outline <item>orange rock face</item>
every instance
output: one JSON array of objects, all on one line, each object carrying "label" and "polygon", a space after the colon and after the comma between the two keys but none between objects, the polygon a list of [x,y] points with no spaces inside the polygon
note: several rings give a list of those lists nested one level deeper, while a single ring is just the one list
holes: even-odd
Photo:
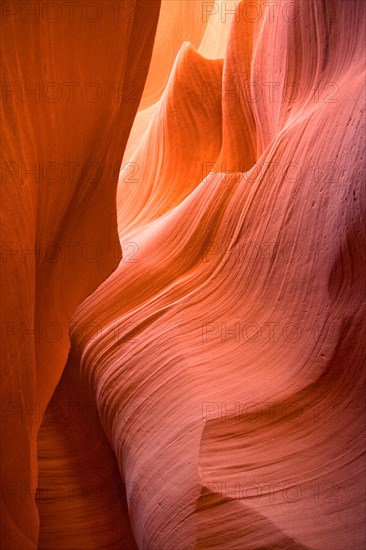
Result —
[{"label": "orange rock face", "polygon": [[2,196],[3,206],[1,218],[2,242],[2,341],[4,366],[1,398],[4,430],[2,459],[4,548],[17,550],[36,547],[38,536],[38,512],[35,502],[37,479],[37,434],[44,412],[64,369],[69,349],[69,323],[75,308],[117,267],[120,253],[117,231],[115,194],[119,169],[127,139],[143,89],[149,66],[160,6],[159,1],[126,1],[110,3],[87,3],[71,6],[66,3],[32,2],[4,2],[2,6],[2,99],[4,130],[2,137]]},{"label": "orange rock face", "polygon": [[[78,12],[51,23],[57,9],[39,1],[39,18],[24,11],[32,2],[4,3],[3,23],[5,42],[3,101],[5,122],[2,193],[4,381],[2,392],[4,549],[41,549],[258,550],[267,549],[361,550],[365,547],[364,394],[366,252],[364,115],[365,93],[365,4],[357,0],[252,2],[162,1],[144,0],[133,2],[85,3]],[[68,96],[53,99],[66,88]]]}]

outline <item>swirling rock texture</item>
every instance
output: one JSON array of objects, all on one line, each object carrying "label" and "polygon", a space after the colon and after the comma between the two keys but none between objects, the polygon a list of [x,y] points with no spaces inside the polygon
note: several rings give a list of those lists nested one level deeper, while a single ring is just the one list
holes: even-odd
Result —
[{"label": "swirling rock texture", "polygon": [[[366,226],[364,172],[365,34],[366,4],[357,0],[272,2],[242,0],[229,17],[226,2],[172,3],[163,2],[148,80],[122,164],[114,212],[114,187],[107,179],[90,190],[83,181],[64,201],[48,189],[47,204],[20,185],[11,188],[34,225],[10,226],[20,240],[24,234],[50,239],[59,226],[62,240],[100,230],[100,246],[107,251],[107,232],[119,233],[123,257],[116,270],[102,282],[114,266],[103,257],[98,265],[73,266],[50,273],[51,266],[12,264],[5,321],[20,318],[27,298],[34,307],[26,314],[35,319],[46,311],[70,319],[71,350],[63,370],[68,344],[48,349],[8,345],[8,359],[14,365],[5,396],[32,391],[38,379],[48,405],[39,432],[37,502],[20,503],[8,490],[7,548],[34,548],[37,535],[37,509],[40,517],[38,548],[186,550],[194,549],[257,550],[267,549],[362,550],[365,545],[364,394]],[[98,63],[112,80],[121,58],[132,72],[125,82],[146,78],[159,7],[156,2],[145,2],[140,31],[100,30],[117,53]],[[87,112],[77,140],[84,137],[82,152],[113,150],[120,161],[137,106],[111,107],[106,99],[103,112]],[[28,426],[12,421],[8,445],[23,451],[18,463],[6,460],[8,481],[31,478],[35,484],[35,456]],[[19,132],[35,132],[30,108],[18,121]],[[54,119],[56,111],[49,109],[50,123],[61,132],[68,121]],[[52,142],[43,144],[46,129],[40,124],[38,141],[52,150]],[[163,42],[168,26],[182,31]],[[87,53],[95,39],[78,39]],[[165,66],[164,43],[169,45]],[[82,70],[90,66],[86,54]],[[11,201],[8,216],[17,206]]]}]

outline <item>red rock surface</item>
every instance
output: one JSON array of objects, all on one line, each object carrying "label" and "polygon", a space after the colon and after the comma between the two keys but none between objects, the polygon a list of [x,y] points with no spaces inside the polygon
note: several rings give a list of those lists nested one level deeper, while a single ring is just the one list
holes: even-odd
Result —
[{"label": "red rock surface", "polygon": [[[4,2],[2,6],[2,74],[3,110],[2,161],[3,177],[1,187],[3,209],[1,217],[2,260],[2,357],[4,362],[1,398],[3,410],[2,467],[3,494],[2,513],[4,548],[18,550],[36,547],[38,535],[38,511],[34,499],[37,480],[37,433],[44,412],[62,373],[69,350],[68,324],[75,309],[117,266],[120,254],[117,232],[115,195],[119,167],[148,71],[160,5],[159,1],[138,0],[131,2],[115,2],[118,12],[107,3],[79,4],[71,10],[61,2],[57,11],[49,2]],[[132,101],[125,101],[130,95],[129,83],[133,83]]]},{"label": "red rock surface", "polygon": [[[37,509],[40,516],[39,548],[186,550],[194,549],[257,550],[267,549],[362,550],[365,545],[364,396],[365,384],[365,267],[366,263],[364,111],[365,97],[365,3],[357,1],[251,2],[241,1],[235,16],[223,16],[224,2],[214,2],[208,19],[188,2],[163,2],[149,75],[122,164],[115,207],[115,182],[103,181],[100,187],[76,187],[71,199],[48,192],[43,201],[21,186],[10,187],[25,210],[34,204],[33,226],[15,226],[19,240],[24,233],[50,240],[60,223],[65,228],[61,238],[95,239],[105,252],[118,226],[123,258],[117,267],[104,256],[97,265],[37,266],[37,280],[28,266],[8,261],[10,298],[5,321],[34,315],[52,315],[71,320],[71,351],[66,366],[67,336],[63,346],[14,346],[7,336],[8,361],[15,365],[4,395],[13,399],[33,383],[32,392],[22,399],[51,399],[39,433],[37,507],[10,496],[12,522],[20,526],[20,513],[28,513],[25,533],[34,543],[32,547],[8,521],[9,548],[33,548],[37,537]],[[89,118],[78,128],[86,136],[82,151],[113,149],[120,162],[137,107],[125,104],[122,119],[120,111]],[[140,33],[108,35],[133,74],[145,81],[159,6],[148,1]],[[35,484],[35,449],[28,442],[30,430],[9,417],[8,449],[25,449],[24,464],[5,461],[7,478],[17,480],[33,467],[29,478]],[[113,81],[113,63],[118,64],[117,54],[99,63]],[[18,108],[21,132],[26,132],[27,117]],[[181,34],[164,37],[167,27],[181,30]],[[68,128],[64,110],[62,118],[54,128]],[[27,293],[34,309],[25,308]]]}]

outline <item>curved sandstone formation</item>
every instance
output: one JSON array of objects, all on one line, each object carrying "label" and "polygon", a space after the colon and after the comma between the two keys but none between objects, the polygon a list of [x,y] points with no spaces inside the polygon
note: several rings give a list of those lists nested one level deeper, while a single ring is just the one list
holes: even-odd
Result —
[{"label": "curved sandstone formation", "polygon": [[[209,98],[221,97],[222,118],[209,136],[195,145],[196,157],[212,161],[208,147],[222,138],[222,149],[210,174],[197,183],[182,176],[194,173],[184,149],[177,146],[164,162],[164,150],[169,148],[168,128],[176,129],[173,116],[160,109],[137,153],[142,178],[120,211],[121,235],[135,245],[109,279],[76,311],[73,327],[74,352],[79,356],[81,383],[91,389],[107,437],[115,453],[123,480],[134,487],[135,498],[128,504],[132,527],[139,548],[160,549],[180,548],[257,549],[262,548],[361,549],[364,544],[363,515],[363,412],[359,405],[364,384],[362,319],[365,312],[361,289],[365,282],[365,192],[363,183],[364,151],[362,142],[365,70],[363,49],[365,8],[361,2],[333,3],[331,13],[323,2],[295,3],[277,18],[261,3],[262,16],[256,25],[239,16],[233,23],[224,62],[222,86],[212,77]],[[180,109],[183,132],[197,125],[197,116],[185,119],[203,85],[192,71],[190,92],[184,95],[173,84],[166,89],[166,98],[177,106],[184,100],[188,107]],[[169,179],[160,174],[174,159],[174,152],[180,160]],[[80,328],[82,322],[95,323],[87,341]],[[203,125],[207,106],[202,100],[200,121]]]},{"label": "curved sandstone formation", "polygon": [[141,101],[140,108],[144,110],[148,108],[159,100],[167,83],[177,54],[180,49],[183,42],[188,41],[196,48],[199,46],[203,38],[210,19],[211,10],[206,9],[207,0],[162,0],[160,13],[153,53],[149,70]]},{"label": "curved sandstone formation", "polygon": [[214,165],[221,148],[221,133],[220,129],[221,109],[221,92],[205,98],[202,91],[202,83],[207,82],[214,83],[219,87],[222,77],[222,60],[207,61],[188,43],[184,43],[178,55],[168,84],[157,111],[149,128],[143,137],[138,148],[129,161],[130,170],[122,171],[117,194],[118,216],[122,243],[126,234],[131,234],[132,230],[160,217],[169,210],[180,204],[199,183],[202,179],[205,166],[210,167]]},{"label": "curved sandstone formation", "polygon": [[[106,260],[82,273],[74,266],[78,283],[71,285],[73,298],[61,308],[62,290],[43,296],[59,311],[76,309],[70,324],[71,350],[55,392],[54,388],[66,360],[67,346],[39,361],[47,398],[54,392],[43,418],[38,441],[39,466],[37,504],[40,516],[39,549],[60,549],[233,550],[296,549],[321,550],[363,550],[365,543],[364,407],[365,376],[364,372],[366,247],[364,116],[365,94],[365,4],[357,0],[252,2],[240,1],[228,24],[225,2],[164,3],[149,77],[120,173],[112,231],[118,227],[123,257],[115,271]],[[140,76],[138,58],[148,60],[159,6],[146,1],[152,12],[140,21],[144,27],[126,51],[127,67]],[[113,145],[121,158],[135,111],[124,105],[129,125],[117,130],[120,113],[98,125],[100,154]],[[64,227],[70,234],[97,217],[84,186],[74,192],[79,217]],[[58,225],[58,209],[51,219],[51,202],[45,219],[38,220],[33,232]],[[95,205],[114,200],[104,182],[104,190],[95,191]],[[36,507],[24,507],[32,516],[27,533],[35,533]],[[182,32],[164,41],[164,33],[172,24]],[[47,372],[46,361],[58,367],[57,375]],[[196,19],[200,8],[207,10],[207,17]],[[164,44],[170,45],[164,65]],[[91,136],[84,151],[93,149]],[[85,216],[80,205],[88,201]],[[62,200],[51,199],[62,209]]]}]

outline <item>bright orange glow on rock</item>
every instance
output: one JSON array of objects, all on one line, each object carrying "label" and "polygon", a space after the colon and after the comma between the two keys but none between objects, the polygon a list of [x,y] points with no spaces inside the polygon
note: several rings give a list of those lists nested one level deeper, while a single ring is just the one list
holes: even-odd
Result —
[{"label": "bright orange glow on rock", "polygon": [[2,541],[4,550],[265,550],[363,550],[365,543],[364,396],[366,252],[365,185],[365,3],[358,0],[304,0],[284,1],[126,0],[71,3],[26,0],[2,3],[2,318]]}]

